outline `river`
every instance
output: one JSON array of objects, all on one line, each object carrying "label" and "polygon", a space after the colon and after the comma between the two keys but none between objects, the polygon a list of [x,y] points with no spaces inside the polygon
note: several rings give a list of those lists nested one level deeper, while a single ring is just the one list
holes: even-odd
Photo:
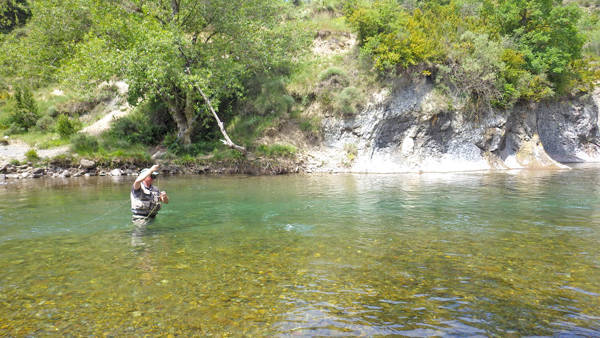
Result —
[{"label": "river", "polygon": [[90,177],[64,180],[42,179],[0,185],[0,335],[196,335],[391,335],[420,336],[459,335],[506,336],[566,334],[600,336],[600,168],[581,168],[568,171],[517,171],[494,173],[281,176],[273,177],[161,177],[156,183],[169,194],[171,204],[165,205],[154,222],[141,232],[130,224],[129,191],[133,178]]}]

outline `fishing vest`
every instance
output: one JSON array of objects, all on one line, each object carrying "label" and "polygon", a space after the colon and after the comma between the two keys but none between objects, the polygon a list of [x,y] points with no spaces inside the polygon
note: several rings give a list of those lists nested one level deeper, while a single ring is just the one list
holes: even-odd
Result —
[{"label": "fishing vest", "polygon": [[131,202],[131,210],[134,215],[155,217],[161,207],[161,204],[159,199],[160,195],[160,191],[154,186],[146,187],[142,181],[140,189],[136,190],[132,188],[130,196]]}]

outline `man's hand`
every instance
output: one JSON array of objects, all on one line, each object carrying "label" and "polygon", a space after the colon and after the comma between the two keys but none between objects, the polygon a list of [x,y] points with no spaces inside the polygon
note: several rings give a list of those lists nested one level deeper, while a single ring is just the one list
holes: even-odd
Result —
[{"label": "man's hand", "polygon": [[162,202],[166,204],[170,203],[169,202],[169,199],[165,191],[162,191],[160,194],[160,198],[161,202]]}]

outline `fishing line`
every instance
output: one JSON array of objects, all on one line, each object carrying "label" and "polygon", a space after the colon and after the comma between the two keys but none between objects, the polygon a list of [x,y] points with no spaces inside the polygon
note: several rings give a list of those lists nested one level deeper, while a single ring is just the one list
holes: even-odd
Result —
[{"label": "fishing line", "polygon": [[[88,225],[93,222],[117,212],[120,209],[116,208],[109,208],[109,210],[102,214],[84,223],[80,223],[80,226],[83,226]],[[143,221],[147,221],[147,220],[150,216],[160,205],[160,203],[157,203],[146,217],[143,218]],[[160,202],[160,179],[157,175],[156,183],[156,187],[159,191],[159,198],[158,202]],[[128,201],[124,200],[123,199],[123,203],[126,203]]]},{"label": "fishing line", "polygon": [[[84,223],[80,223],[80,226],[84,226],[96,221],[102,218],[104,218],[119,211],[119,209],[117,208],[109,208],[109,210],[102,214]],[[155,186],[158,190],[159,191],[159,195],[157,203],[152,209],[148,215],[143,218],[143,221],[147,221],[150,216],[151,215],[161,206],[160,201],[160,177],[157,176],[156,180],[156,184]],[[128,202],[125,200],[123,200],[123,204],[124,203]]]},{"label": "fishing line", "polygon": [[105,213],[90,220],[87,222],[79,224],[81,225],[87,225],[93,222],[105,217],[118,211],[120,210],[117,208],[109,208],[109,210],[105,212]]},{"label": "fishing line", "polygon": [[111,213],[113,213],[117,211],[119,209],[113,209],[115,210],[110,210],[101,215],[97,217],[92,219],[89,221],[85,223],[79,224],[82,225],[87,225],[91,223],[107,216]]}]

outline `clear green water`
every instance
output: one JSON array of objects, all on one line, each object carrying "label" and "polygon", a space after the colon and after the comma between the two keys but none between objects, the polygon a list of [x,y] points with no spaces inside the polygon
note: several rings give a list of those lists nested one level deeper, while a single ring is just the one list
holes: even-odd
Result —
[{"label": "clear green water", "polygon": [[485,174],[349,175],[262,177],[164,177],[157,183],[170,194],[171,203],[163,208],[155,222],[142,233],[134,233],[130,220],[128,195],[132,177],[116,180],[104,178],[34,181],[0,186],[0,335],[192,335],[416,335],[473,335],[498,336],[578,334],[600,336],[600,168],[556,172],[526,172]]}]

